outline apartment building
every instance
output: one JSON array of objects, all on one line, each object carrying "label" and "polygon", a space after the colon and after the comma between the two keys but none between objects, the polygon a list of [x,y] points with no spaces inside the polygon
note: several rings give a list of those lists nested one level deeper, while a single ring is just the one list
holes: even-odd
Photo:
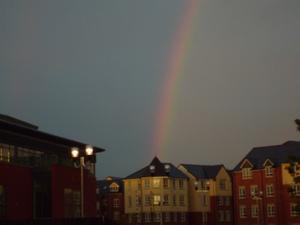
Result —
[{"label": "apartment building", "polygon": [[177,167],[189,177],[188,187],[189,201],[189,219],[190,225],[229,225],[233,224],[233,216],[232,193],[232,187],[231,178],[229,173],[223,165],[200,165],[182,164]]},{"label": "apartment building", "polygon": [[170,163],[162,163],[156,156],[150,164],[130,175],[124,179],[124,189],[125,211],[126,223],[129,224],[150,224],[148,225],[160,224],[177,225],[175,224],[188,225],[188,220],[187,214],[188,210],[188,177],[182,172]]},{"label": "apartment building", "polygon": [[235,224],[242,225],[251,225],[255,224],[264,225],[293,225],[300,224],[300,215],[296,208],[296,199],[289,194],[289,190],[293,189],[295,196],[300,196],[300,188],[299,184],[295,184],[293,179],[288,170],[289,164],[289,160],[291,156],[300,158],[300,142],[293,141],[289,141],[280,145],[260,147],[253,148],[241,161],[234,169],[232,174],[233,180],[234,206],[234,214]]},{"label": "apartment building", "polygon": [[109,176],[105,178],[107,179],[97,181],[97,215],[109,223],[110,221],[114,221],[115,224],[121,224],[122,221],[124,216],[124,187],[122,178]]},{"label": "apartment building", "polygon": [[75,167],[74,161],[71,156],[71,148],[75,147],[80,155],[83,153],[87,145],[81,142],[61,137],[40,131],[37,126],[21,120],[5,115],[0,115],[0,219],[9,219],[20,220],[40,218],[59,218],[80,217],[82,212],[85,217],[96,217],[96,184],[95,173],[96,153],[105,151],[102,148],[94,147],[84,170],[83,171],[83,195],[85,200],[82,205],[81,196],[81,176],[80,169]]}]

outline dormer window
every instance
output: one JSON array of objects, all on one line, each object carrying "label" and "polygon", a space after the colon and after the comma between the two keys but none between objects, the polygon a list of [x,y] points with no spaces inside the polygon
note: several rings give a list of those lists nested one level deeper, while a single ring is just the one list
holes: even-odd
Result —
[{"label": "dormer window", "polygon": [[243,168],[242,171],[242,179],[251,179],[252,177],[252,169],[250,168]]},{"label": "dormer window", "polygon": [[110,192],[118,192],[119,190],[119,185],[115,184],[117,183],[113,183],[108,187],[110,188]]},{"label": "dormer window", "polygon": [[242,164],[240,168],[241,168],[242,172],[242,179],[251,179],[252,177],[252,171],[253,165],[246,159]]}]

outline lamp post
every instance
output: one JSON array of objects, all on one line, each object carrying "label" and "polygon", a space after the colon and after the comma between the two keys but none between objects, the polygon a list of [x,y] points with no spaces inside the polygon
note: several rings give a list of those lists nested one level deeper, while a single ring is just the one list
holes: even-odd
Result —
[{"label": "lamp post", "polygon": [[[94,151],[92,146],[88,145],[87,145],[85,149],[84,154],[80,154],[79,148],[77,147],[72,147],[71,149],[71,153],[72,157],[74,160],[74,165],[76,168],[80,168],[80,193],[81,199],[80,201],[81,205],[80,212],[82,219],[84,216],[84,169],[86,166],[85,157],[87,157],[92,156]],[[79,161],[79,166],[78,163],[78,159]]]},{"label": "lamp post", "polygon": [[256,201],[256,203],[258,207],[257,216],[257,225],[261,224],[260,223],[260,215],[259,217],[260,209],[260,203],[262,199],[263,195],[263,192],[261,191],[257,192],[259,193],[255,192],[252,192],[251,195],[254,201],[255,199]]}]

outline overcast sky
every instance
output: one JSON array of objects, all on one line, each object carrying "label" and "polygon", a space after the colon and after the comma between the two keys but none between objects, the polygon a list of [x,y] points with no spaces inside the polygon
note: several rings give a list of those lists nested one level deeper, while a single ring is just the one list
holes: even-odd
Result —
[{"label": "overcast sky", "polygon": [[[30,0],[24,1],[0,0],[0,113],[10,115],[38,125],[40,130],[85,142],[108,149],[98,157],[97,176],[101,178],[108,176],[126,176],[149,163],[153,157],[150,143],[154,130],[164,73],[170,54],[170,47],[188,0],[102,0],[88,1],[62,0],[50,1]],[[173,118],[166,147],[159,155],[162,160],[175,163],[214,164],[224,163],[230,169],[253,147],[258,146],[279,144],[289,140],[300,140],[292,120],[300,116],[299,92],[300,88],[300,0],[199,0],[198,7],[189,49],[176,94],[172,110]]]}]

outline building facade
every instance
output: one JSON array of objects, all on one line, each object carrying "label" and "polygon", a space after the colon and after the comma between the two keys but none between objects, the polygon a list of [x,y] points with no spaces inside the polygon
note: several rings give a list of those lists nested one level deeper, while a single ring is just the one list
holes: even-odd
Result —
[{"label": "building facade", "polygon": [[200,165],[182,164],[177,167],[189,177],[188,187],[189,199],[189,219],[190,225],[233,225],[233,215],[232,192],[232,187],[231,178],[229,173],[223,165],[216,165],[208,166]]},{"label": "building facade", "polygon": [[112,221],[116,224],[121,224],[124,218],[124,187],[122,178],[114,177],[107,177],[107,178],[103,180],[97,181],[97,215],[103,219],[103,221]]},{"label": "building facade", "polygon": [[162,163],[156,156],[149,165],[130,175],[124,179],[124,195],[126,224],[167,224],[171,225],[182,224],[188,224],[188,219],[187,215],[188,209],[188,177],[174,166],[169,163]]},{"label": "building facade", "polygon": [[260,147],[252,149],[246,156],[234,169],[232,174],[233,180],[234,204],[234,212],[235,224],[244,225],[250,225],[254,224],[265,225],[295,225],[300,224],[300,215],[296,208],[296,199],[289,194],[289,190],[293,187],[296,196],[300,196],[300,186],[294,182],[294,181],[288,170],[290,157],[296,157],[300,158],[300,142],[289,141],[283,144],[272,146]]},{"label": "building facade", "polygon": [[[0,115],[0,219],[18,219],[20,220],[38,218],[58,218],[79,217],[81,212],[81,178],[80,169],[75,167],[70,152],[71,147],[76,147],[80,150],[80,154],[85,150],[86,144],[39,131],[38,127],[28,123],[9,116]],[[95,153],[104,151],[104,149],[94,147],[94,152],[83,171],[83,196],[85,200],[83,203],[84,215],[87,217],[96,217],[96,204]]]}]

